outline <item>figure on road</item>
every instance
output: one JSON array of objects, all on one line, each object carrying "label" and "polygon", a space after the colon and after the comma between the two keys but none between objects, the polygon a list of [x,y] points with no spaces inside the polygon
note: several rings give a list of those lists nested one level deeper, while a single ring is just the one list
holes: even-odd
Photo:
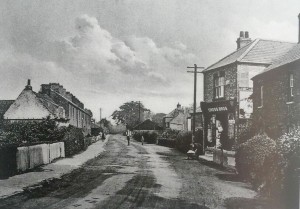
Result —
[{"label": "figure on road", "polygon": [[144,139],[143,134],[141,138],[142,146],[144,143]]},{"label": "figure on road", "polygon": [[131,131],[128,129],[126,132],[127,139],[128,143],[128,147],[130,145],[130,141]]}]

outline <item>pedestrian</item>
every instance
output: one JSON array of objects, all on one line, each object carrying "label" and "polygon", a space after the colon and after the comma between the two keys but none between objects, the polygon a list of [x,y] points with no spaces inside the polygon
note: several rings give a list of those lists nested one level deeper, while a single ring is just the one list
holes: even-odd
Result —
[{"label": "pedestrian", "polygon": [[127,139],[128,143],[128,147],[130,144],[130,139],[131,131],[128,129],[126,132]]},{"label": "pedestrian", "polygon": [[144,139],[143,134],[141,138],[142,146],[144,143]]}]

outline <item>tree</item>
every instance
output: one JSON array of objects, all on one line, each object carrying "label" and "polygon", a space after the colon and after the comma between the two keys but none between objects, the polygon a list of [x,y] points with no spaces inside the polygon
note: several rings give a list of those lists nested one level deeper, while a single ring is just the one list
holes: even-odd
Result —
[{"label": "tree", "polygon": [[163,113],[157,113],[158,114],[154,114],[152,117],[152,121],[157,123],[158,125],[163,126],[163,117],[164,117],[167,115]]},{"label": "tree", "polygon": [[[142,115],[144,111],[149,111],[149,109],[146,109],[143,104],[137,101],[130,101],[132,102],[127,102],[120,106],[119,109],[120,110],[115,110],[112,115],[112,119],[116,121],[117,124],[120,124],[127,125],[128,128],[132,128],[139,123]],[[140,119],[139,117],[140,114]]]}]

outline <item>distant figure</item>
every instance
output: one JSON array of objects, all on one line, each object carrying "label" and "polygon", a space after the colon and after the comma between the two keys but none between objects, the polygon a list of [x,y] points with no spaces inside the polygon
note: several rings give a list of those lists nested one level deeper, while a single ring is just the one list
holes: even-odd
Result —
[{"label": "distant figure", "polygon": [[143,134],[141,138],[142,146],[144,143],[144,139]]},{"label": "distant figure", "polygon": [[127,139],[128,143],[128,147],[130,145],[130,141],[131,131],[128,129],[126,132]]},{"label": "distant figure", "polygon": [[104,141],[106,137],[105,138],[105,133],[103,132],[101,132],[102,136],[101,137],[103,141]]}]

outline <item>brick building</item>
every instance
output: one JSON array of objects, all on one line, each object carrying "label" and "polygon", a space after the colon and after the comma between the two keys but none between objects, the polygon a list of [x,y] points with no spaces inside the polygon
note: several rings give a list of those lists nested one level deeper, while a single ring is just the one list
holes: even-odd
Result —
[{"label": "brick building", "polygon": [[291,49],[296,44],[292,43],[260,39],[251,40],[248,32],[241,31],[240,36],[237,40],[237,50],[223,58],[203,71],[204,77],[204,102],[200,103],[204,118],[204,135],[208,146],[219,146],[221,141],[225,141],[228,146],[224,148],[230,148],[230,144],[234,144],[241,133],[246,130],[252,119],[253,105],[252,101],[250,97],[253,91],[253,84],[251,78],[256,75],[262,72],[266,67],[270,66],[275,59],[281,56]]},{"label": "brick building", "polygon": [[43,84],[41,86],[41,90],[37,93],[33,91],[30,84],[30,80],[28,80],[28,84],[15,101],[11,105],[5,113],[4,115],[4,119],[11,122],[34,120],[40,120],[47,117],[65,120],[69,124],[82,129],[86,135],[91,133],[91,121],[92,113],[90,110],[84,109],[83,103],[78,100],[74,95],[67,91],[62,86],[57,83]]},{"label": "brick building", "polygon": [[276,138],[288,131],[295,126],[300,127],[300,67],[300,45],[299,43],[288,52],[277,60],[262,73],[253,78],[254,87],[253,94],[253,118],[257,133],[258,132],[266,132],[271,137]]}]

